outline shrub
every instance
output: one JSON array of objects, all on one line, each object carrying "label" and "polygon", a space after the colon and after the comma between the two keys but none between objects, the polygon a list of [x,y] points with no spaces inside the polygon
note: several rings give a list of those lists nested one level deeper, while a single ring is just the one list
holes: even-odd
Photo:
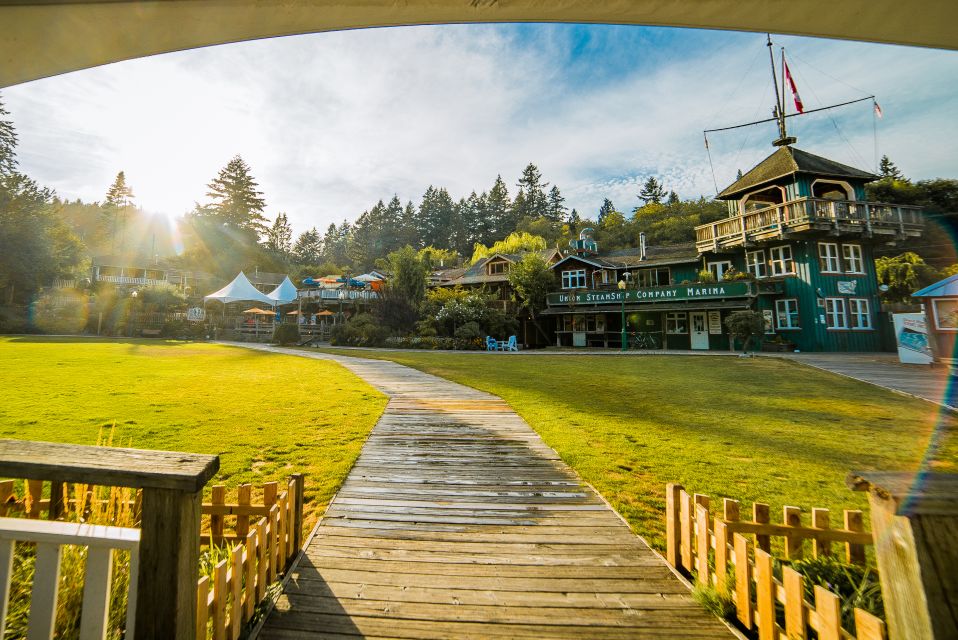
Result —
[{"label": "shrub", "polygon": [[333,327],[330,338],[331,344],[338,346],[383,346],[389,336],[389,329],[379,324],[373,316],[364,313],[355,316],[346,322]]},{"label": "shrub", "polygon": [[752,275],[750,273],[739,271],[733,268],[731,268],[723,273],[723,281],[735,281],[748,280],[752,279]]},{"label": "shrub", "polygon": [[697,274],[698,281],[701,283],[715,283],[716,279],[715,274],[710,271],[706,269],[701,271]]},{"label": "shrub", "polygon": [[274,330],[272,338],[272,342],[282,345],[296,344],[301,340],[298,326],[294,324],[279,324]]},{"label": "shrub", "polygon": [[458,341],[467,342],[481,337],[482,335],[480,327],[478,323],[472,320],[456,328],[454,336]]},{"label": "shrub", "polygon": [[760,337],[764,334],[765,326],[765,321],[763,315],[755,311],[738,311],[729,315],[725,320],[726,327],[733,338],[737,338],[743,341],[743,352],[747,352],[749,343],[756,336]]},{"label": "shrub", "polygon": [[851,633],[855,633],[854,616],[854,608],[860,608],[880,618],[884,618],[883,600],[877,571],[871,568],[842,563],[833,557],[821,556],[817,558],[800,560],[791,563],[792,568],[805,576],[805,598],[814,602],[814,586],[821,586],[838,595],[841,601],[842,626]]}]

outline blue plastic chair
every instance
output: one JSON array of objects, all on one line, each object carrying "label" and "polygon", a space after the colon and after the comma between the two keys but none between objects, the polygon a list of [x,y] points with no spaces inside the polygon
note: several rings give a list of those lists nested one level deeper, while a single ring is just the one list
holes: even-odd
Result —
[{"label": "blue plastic chair", "polygon": [[515,335],[509,336],[508,342],[502,345],[501,348],[504,351],[513,351],[517,352],[518,350],[517,340]]},{"label": "blue plastic chair", "polygon": [[486,341],[487,351],[498,351],[500,347],[499,342],[490,336],[486,336]]}]

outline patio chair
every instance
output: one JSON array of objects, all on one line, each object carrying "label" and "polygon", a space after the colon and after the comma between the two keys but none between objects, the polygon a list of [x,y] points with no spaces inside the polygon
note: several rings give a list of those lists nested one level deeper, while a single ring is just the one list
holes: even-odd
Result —
[{"label": "patio chair", "polygon": [[506,351],[513,351],[517,352],[518,350],[517,340],[515,335],[509,336],[508,342],[501,344],[501,350]]},{"label": "patio chair", "polygon": [[490,336],[486,336],[486,343],[487,351],[498,351],[500,348],[500,343],[496,340]]}]

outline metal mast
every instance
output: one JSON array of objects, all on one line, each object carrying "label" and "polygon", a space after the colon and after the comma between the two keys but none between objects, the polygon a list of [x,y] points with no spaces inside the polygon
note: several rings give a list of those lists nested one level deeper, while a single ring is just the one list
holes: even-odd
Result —
[{"label": "metal mast", "polygon": [[779,138],[772,142],[774,146],[786,146],[797,142],[797,138],[788,136],[786,130],[784,104],[783,94],[784,92],[784,69],[782,81],[783,83],[782,93],[780,95],[775,66],[774,56],[770,34],[767,34],[767,43],[770,59],[770,63],[773,79],[773,84],[776,102],[773,111],[773,116],[777,123],[779,131]]}]

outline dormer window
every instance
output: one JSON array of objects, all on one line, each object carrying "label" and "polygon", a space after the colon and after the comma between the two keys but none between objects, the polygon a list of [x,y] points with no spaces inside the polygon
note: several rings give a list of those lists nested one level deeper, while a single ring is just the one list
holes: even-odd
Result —
[{"label": "dormer window", "polygon": [[502,261],[496,261],[498,262],[493,262],[488,265],[488,275],[498,275],[507,274],[509,271],[509,263]]},{"label": "dormer window", "polygon": [[586,273],[585,269],[580,269],[578,270],[570,270],[562,272],[562,289],[579,289],[586,288]]}]

